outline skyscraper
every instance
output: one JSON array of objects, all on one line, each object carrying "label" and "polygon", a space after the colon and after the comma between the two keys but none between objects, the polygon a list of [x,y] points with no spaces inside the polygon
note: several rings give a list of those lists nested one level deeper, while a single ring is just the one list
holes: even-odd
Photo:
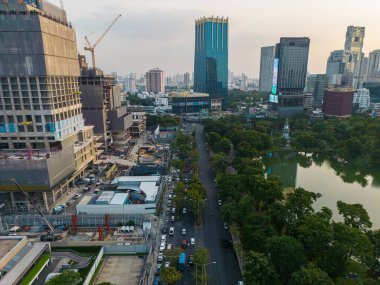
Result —
[{"label": "skyscraper", "polygon": [[155,68],[150,70],[146,73],[145,80],[145,88],[147,92],[152,92],[156,94],[161,93],[165,93],[164,76],[164,75],[163,71],[158,68]]},{"label": "skyscraper", "polygon": [[273,78],[273,68],[275,53],[275,47],[273,46],[269,46],[267,47],[262,47],[261,49],[260,68],[259,89],[260,92],[270,92],[272,88]]},{"label": "skyscraper", "polygon": [[380,50],[378,49],[379,50],[375,50],[369,53],[368,64],[367,70],[366,75],[367,73],[367,77],[366,81],[373,82],[380,82]]},{"label": "skyscraper", "polygon": [[30,196],[41,210],[48,211],[55,202],[68,191],[68,184],[81,174],[91,161],[95,161],[98,154],[92,126],[85,126],[82,114],[78,81],[80,75],[75,31],[68,23],[65,11],[46,1],[22,1],[11,0],[0,3],[0,132],[0,171],[1,175],[0,190],[0,204],[5,203],[8,212],[35,211],[32,206],[11,182],[4,182],[14,177],[28,192]]},{"label": "skyscraper", "polygon": [[331,52],[327,62],[326,73],[329,79],[329,86],[341,86],[352,87],[353,83],[352,63],[352,59],[351,52],[347,50],[336,50]]},{"label": "skyscraper", "polygon": [[314,107],[321,108],[325,89],[328,87],[328,76],[325,74],[312,74],[307,77],[307,93],[311,93],[312,95],[313,100],[312,104]]},{"label": "skyscraper", "polygon": [[362,83],[361,72],[361,68],[362,62],[364,55],[362,51],[364,42],[365,31],[365,27],[349,26],[347,28],[345,46],[345,50],[350,51],[352,58],[352,68],[351,70],[353,74],[353,88],[359,88]]},{"label": "skyscraper", "polygon": [[228,83],[228,18],[210,17],[208,18],[204,17],[195,21],[195,50],[194,73],[194,92],[205,93],[209,94],[211,110],[217,110],[221,108],[225,110],[227,107]]},{"label": "skyscraper", "polygon": [[282,37],[276,47],[274,64],[273,77],[272,93],[270,96],[270,104],[269,108],[273,115],[282,117],[286,117],[304,113],[304,97],[303,93],[306,83],[310,39],[306,37]]}]

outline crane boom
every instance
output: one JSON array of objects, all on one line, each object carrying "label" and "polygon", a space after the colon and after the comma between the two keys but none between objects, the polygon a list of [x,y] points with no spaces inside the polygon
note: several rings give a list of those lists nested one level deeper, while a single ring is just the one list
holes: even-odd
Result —
[{"label": "crane boom", "polygon": [[11,180],[16,186],[24,195],[27,199],[33,206],[45,222],[49,228],[52,233],[54,232],[54,228],[50,223],[45,217],[43,214],[38,208],[33,201],[29,196],[22,188],[17,182],[15,179],[11,179]]},{"label": "crane boom", "polygon": [[95,43],[96,44],[91,45],[89,41],[87,36],[85,37],[88,47],[84,47],[85,50],[91,52],[92,58],[93,69],[95,70],[96,69],[95,56],[95,48],[100,42],[108,32],[113,26],[116,22],[122,15],[120,13],[112,22],[99,38]]}]

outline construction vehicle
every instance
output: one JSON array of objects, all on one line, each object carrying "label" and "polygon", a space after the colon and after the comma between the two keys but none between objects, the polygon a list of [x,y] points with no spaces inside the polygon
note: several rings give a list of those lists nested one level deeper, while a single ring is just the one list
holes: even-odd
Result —
[{"label": "construction vehicle", "polygon": [[96,46],[97,46],[104,37],[116,22],[121,16],[121,14],[119,14],[108,27],[99,38],[92,46],[87,36],[85,36],[86,44],[87,42],[87,48],[85,45],[84,49],[91,52],[92,58],[93,69],[96,70],[95,53],[94,51]]},{"label": "construction vehicle", "polygon": [[62,237],[59,233],[57,233],[55,229],[51,224],[46,218],[33,201],[29,196],[22,188],[17,182],[15,179],[11,179],[11,180],[22,193],[33,206],[44,221],[49,229],[46,234],[42,234],[40,238],[41,241],[55,241],[63,238]]}]

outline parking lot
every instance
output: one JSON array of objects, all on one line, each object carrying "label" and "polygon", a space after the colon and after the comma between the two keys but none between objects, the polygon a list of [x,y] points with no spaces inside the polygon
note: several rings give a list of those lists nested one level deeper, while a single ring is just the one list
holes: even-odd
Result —
[{"label": "parking lot", "polygon": [[109,256],[105,258],[100,270],[95,280],[94,284],[99,284],[103,282],[109,282],[116,285],[139,285],[139,279],[143,270],[144,259],[137,256]]}]

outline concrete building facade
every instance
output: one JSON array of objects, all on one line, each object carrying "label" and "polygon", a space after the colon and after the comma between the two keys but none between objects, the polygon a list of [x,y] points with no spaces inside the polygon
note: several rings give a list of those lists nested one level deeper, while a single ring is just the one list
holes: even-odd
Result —
[{"label": "concrete building facade", "polygon": [[260,92],[271,92],[273,83],[273,71],[274,65],[275,51],[275,47],[273,46],[270,46],[261,48],[260,67],[259,89]]},{"label": "concrete building facade", "polygon": [[156,94],[161,93],[165,93],[164,76],[164,72],[158,68],[156,68],[148,71],[145,76],[145,90],[150,93],[151,92]]},{"label": "concrete building facade", "polygon": [[353,84],[352,61],[351,52],[346,50],[336,50],[331,52],[327,62],[326,73],[329,79],[329,87],[338,86],[352,86]]},{"label": "concrete building facade", "polygon": [[172,113],[179,115],[189,115],[193,114],[196,115],[207,114],[208,112],[210,100],[209,102],[209,95],[204,93],[193,93],[186,91],[184,92],[172,92],[170,95],[172,107]]},{"label": "concrete building facade", "polygon": [[362,89],[357,89],[355,93],[354,94],[353,100],[353,104],[357,106],[359,109],[360,110],[368,110],[370,107],[370,92],[369,90],[365,88],[360,88]]},{"label": "concrete building facade", "polygon": [[83,115],[87,123],[95,126],[94,131],[96,135],[100,136],[105,150],[114,149],[118,149],[123,150],[130,139],[129,129],[132,125],[132,115],[127,110],[126,106],[122,106],[121,101],[122,85],[116,83],[116,77],[104,75],[103,71],[99,69],[88,69],[84,56],[80,56],[81,70],[80,85]]},{"label": "concrete building facade", "polygon": [[362,51],[364,43],[365,31],[365,27],[352,26],[348,26],[346,31],[345,50],[351,52],[352,61],[351,70],[353,74],[353,88],[357,88],[361,87],[362,81],[362,64],[364,56]]},{"label": "concrete building facade", "polygon": [[23,2],[11,0],[0,3],[0,149],[0,171],[1,175],[0,192],[0,204],[5,203],[8,212],[30,212],[35,210],[9,179],[15,179],[25,188],[41,210],[48,211],[54,202],[67,192],[67,187],[87,166],[90,162],[95,161],[98,155],[96,137],[93,136],[93,126],[85,126],[82,114],[78,80],[79,72],[75,31],[68,23],[65,11],[47,2],[33,1]]}]

